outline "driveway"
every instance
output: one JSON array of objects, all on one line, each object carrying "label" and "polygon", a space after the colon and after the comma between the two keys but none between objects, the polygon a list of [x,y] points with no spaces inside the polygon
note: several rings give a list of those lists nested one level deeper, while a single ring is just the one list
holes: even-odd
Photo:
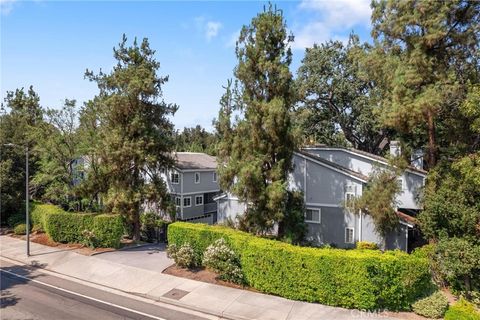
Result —
[{"label": "driveway", "polygon": [[95,255],[94,257],[117,263],[135,267],[147,270],[161,272],[168,267],[174,264],[174,260],[167,258],[165,244],[159,243],[161,244],[148,244],[124,249],[111,252],[107,252]]}]

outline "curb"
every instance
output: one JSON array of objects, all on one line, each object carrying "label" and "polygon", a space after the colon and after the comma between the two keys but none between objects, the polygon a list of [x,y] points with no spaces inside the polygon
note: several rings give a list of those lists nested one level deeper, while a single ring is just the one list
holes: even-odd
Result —
[{"label": "curb", "polygon": [[221,319],[236,320],[250,320],[252,319],[239,316],[227,314],[223,312],[217,312],[213,311],[200,307],[188,305],[176,300],[171,299],[163,297],[156,297],[144,294],[126,291],[90,281],[79,278],[66,274],[62,273],[30,263],[28,263],[9,257],[0,254],[0,257],[9,260],[13,262],[18,263],[32,267],[36,269],[41,269],[60,276],[69,280],[89,286],[95,285],[97,287],[104,288],[113,293],[112,291],[116,291],[133,297],[129,297],[134,299],[137,297],[150,300],[155,302],[159,302],[174,306],[179,307],[193,311],[202,313],[221,318]]}]

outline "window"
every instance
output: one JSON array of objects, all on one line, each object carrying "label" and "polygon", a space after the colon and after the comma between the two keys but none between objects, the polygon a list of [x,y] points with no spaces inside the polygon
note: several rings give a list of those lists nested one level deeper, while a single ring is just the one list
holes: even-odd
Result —
[{"label": "window", "polygon": [[213,182],[217,182],[217,173],[215,172],[213,172]]},{"label": "window", "polygon": [[321,210],[319,209],[308,209],[307,207],[305,214],[305,221],[307,222],[316,223],[320,223],[321,221]]},{"label": "window", "polygon": [[191,205],[191,197],[184,197],[183,202],[183,206],[186,207],[190,207]]},{"label": "window", "polygon": [[397,181],[399,189],[400,190],[404,190],[403,178],[402,180],[402,178],[398,178]]},{"label": "window", "polygon": [[194,176],[194,180],[195,184],[199,184],[200,182],[200,174],[199,172],[195,172]]},{"label": "window", "polygon": [[345,208],[350,211],[353,211],[355,199],[355,194],[351,192],[346,192],[345,195]]},{"label": "window", "polygon": [[180,206],[181,204],[181,198],[180,197],[176,197],[175,200],[175,202],[176,206]]},{"label": "window", "polygon": [[354,242],[354,228],[347,227],[345,230],[345,242],[353,244]]},{"label": "window", "polygon": [[196,206],[203,205],[203,195],[199,195],[201,196],[195,196],[195,204]]},{"label": "window", "polygon": [[174,184],[178,184],[179,182],[179,176],[178,172],[171,172],[171,182]]}]

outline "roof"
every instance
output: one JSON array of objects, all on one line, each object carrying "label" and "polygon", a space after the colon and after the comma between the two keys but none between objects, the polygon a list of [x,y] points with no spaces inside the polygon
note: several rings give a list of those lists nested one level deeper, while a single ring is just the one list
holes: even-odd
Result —
[{"label": "roof", "polygon": [[193,169],[209,170],[207,169],[215,170],[217,167],[216,157],[211,156],[204,153],[186,152],[176,152],[174,155],[175,163],[175,167],[180,170],[195,170]]},{"label": "roof", "polygon": [[357,178],[364,182],[368,181],[368,177],[355,171],[349,169],[338,164],[325,159],[307,152],[301,151],[297,151],[295,152],[318,163],[331,168],[335,170],[340,171],[346,174]]},{"label": "roof", "polygon": [[[320,144],[318,145],[313,145],[302,148],[307,150],[310,149],[326,149],[337,150],[349,152],[375,160],[382,163],[389,164],[388,160],[384,157],[377,155],[364,151],[353,148],[337,147],[330,147],[326,145]],[[429,172],[422,169],[420,169],[410,165],[409,167],[408,165],[408,170],[425,175]]]}]

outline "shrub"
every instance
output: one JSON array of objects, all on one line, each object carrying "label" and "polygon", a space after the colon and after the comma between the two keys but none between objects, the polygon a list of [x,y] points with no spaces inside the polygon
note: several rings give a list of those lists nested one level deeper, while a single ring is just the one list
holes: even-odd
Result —
[{"label": "shrub", "polygon": [[14,234],[19,235],[25,235],[26,233],[26,224],[22,223],[21,224],[17,224],[14,229]]},{"label": "shrub", "polygon": [[[162,219],[158,214],[151,212],[147,212],[140,215],[141,229],[141,236],[142,240],[149,242],[153,242],[162,239],[157,239],[160,235],[159,232],[164,232],[164,226],[168,224],[168,222]],[[162,233],[163,237],[165,235]]]},{"label": "shrub", "polygon": [[243,275],[239,264],[239,260],[237,256],[233,250],[228,246],[224,238],[220,238],[208,247],[204,253],[202,262],[204,266],[218,273],[219,273],[221,279],[238,283],[243,283]]},{"label": "shrub", "polygon": [[118,248],[120,245],[120,241],[124,233],[124,223],[122,218],[120,215],[110,214],[101,214],[95,216],[93,220],[93,226],[92,230],[95,235],[97,241],[97,245],[101,247],[109,247]]},{"label": "shrub", "polygon": [[60,208],[56,206],[47,204],[35,204],[31,215],[33,225],[41,227],[53,241],[65,243],[85,243],[85,238],[84,231],[87,230],[95,233],[95,246],[106,247],[119,247],[121,238],[124,232],[122,216],[111,214],[73,213],[64,211]]},{"label": "shrub", "polygon": [[19,214],[14,214],[7,219],[7,225],[10,227],[14,227],[18,225],[23,223],[24,224],[26,220],[25,215]]},{"label": "shrub", "polygon": [[433,318],[435,319],[442,318],[448,308],[448,301],[442,292],[438,291],[431,295],[416,302],[412,306],[414,312],[419,315],[424,316],[428,318]]},{"label": "shrub", "polygon": [[437,243],[433,259],[438,268],[439,273],[443,279],[447,281],[455,292],[465,292],[468,294],[472,291],[476,291],[480,290],[480,277],[477,276],[480,274],[480,246],[466,239],[456,238],[444,238]]},{"label": "shrub", "polygon": [[186,268],[194,267],[197,263],[196,262],[196,257],[195,252],[191,246],[187,243],[186,243],[182,245],[178,248],[178,249],[173,256],[173,258],[175,262],[179,267]]},{"label": "shrub", "polygon": [[95,235],[92,231],[86,230],[85,229],[82,233],[83,238],[82,243],[86,246],[93,248],[96,247],[97,240],[96,239]]},{"label": "shrub", "polygon": [[168,226],[168,243],[179,246],[188,242],[197,254],[201,254],[217,239],[224,238],[226,242],[239,258],[246,284],[261,291],[292,299],[323,303],[334,306],[372,310],[385,308],[394,310],[409,309],[411,304],[430,290],[432,284],[427,259],[400,252],[385,252],[367,250],[363,251],[336,249],[323,249],[299,247],[276,241],[261,238],[225,227],[177,222]]},{"label": "shrub", "polygon": [[445,314],[445,320],[480,320],[480,311],[476,309],[474,305],[463,299],[460,299],[458,302],[451,306]]},{"label": "shrub", "polygon": [[377,250],[379,249],[377,244],[373,242],[364,241],[360,241],[356,243],[356,248],[362,250],[362,249],[367,250]]}]

